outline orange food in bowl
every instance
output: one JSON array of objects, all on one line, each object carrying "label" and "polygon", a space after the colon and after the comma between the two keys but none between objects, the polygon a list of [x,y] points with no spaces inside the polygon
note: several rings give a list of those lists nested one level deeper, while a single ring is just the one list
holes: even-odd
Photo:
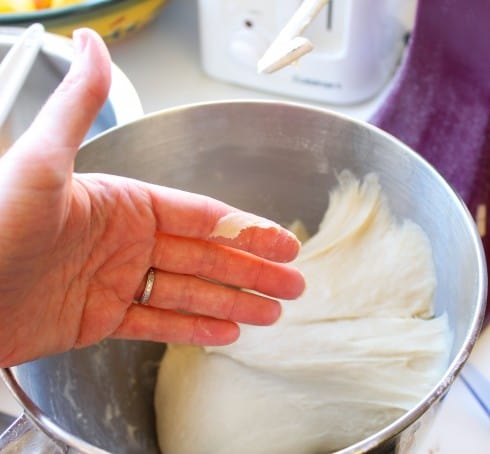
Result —
[{"label": "orange food in bowl", "polygon": [[51,0],[34,0],[34,2],[36,9],[42,9],[47,8],[51,6]]},{"label": "orange food in bowl", "polygon": [[85,0],[0,0],[0,13],[18,13],[37,10],[42,9],[51,8],[55,8],[67,6],[83,2]]}]

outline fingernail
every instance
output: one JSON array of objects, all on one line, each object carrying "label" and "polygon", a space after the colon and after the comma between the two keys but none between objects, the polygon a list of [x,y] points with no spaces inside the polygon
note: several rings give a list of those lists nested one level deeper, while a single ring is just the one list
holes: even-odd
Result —
[{"label": "fingernail", "polygon": [[291,266],[291,272],[294,274],[290,281],[291,284],[289,288],[284,289],[287,293],[283,299],[292,300],[300,298],[304,294],[306,290],[307,285],[306,280],[304,273],[297,268]]},{"label": "fingernail", "polygon": [[86,47],[87,43],[87,34],[83,32],[83,30],[78,29],[73,32],[73,42],[74,48],[76,55],[81,55],[84,51]]}]

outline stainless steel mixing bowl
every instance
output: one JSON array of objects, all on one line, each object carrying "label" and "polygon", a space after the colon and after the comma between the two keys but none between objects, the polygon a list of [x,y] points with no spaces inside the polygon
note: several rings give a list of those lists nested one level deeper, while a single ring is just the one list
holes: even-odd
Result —
[{"label": "stainless steel mixing bowl", "polygon": [[[299,218],[314,232],[327,206],[328,192],[336,182],[335,173],[347,168],[359,176],[372,172],[377,172],[395,215],[409,218],[421,225],[431,239],[437,275],[436,313],[447,313],[452,333],[450,364],[431,392],[414,408],[388,427],[342,452],[389,451],[406,452],[415,451],[430,417],[467,358],[478,334],[483,315],[487,289],[486,270],[480,239],[470,216],[459,198],[437,172],[415,153],[390,136],[373,127],[323,110],[297,105],[272,102],[225,102],[184,107],[156,114],[103,134],[80,150],[76,165],[78,172],[103,172],[122,175],[210,195],[285,224]],[[157,452],[152,398],[155,375],[164,346],[150,343],[107,341],[94,347],[32,362],[3,371],[4,378],[25,409],[24,428],[28,419],[58,443],[82,452]]]}]

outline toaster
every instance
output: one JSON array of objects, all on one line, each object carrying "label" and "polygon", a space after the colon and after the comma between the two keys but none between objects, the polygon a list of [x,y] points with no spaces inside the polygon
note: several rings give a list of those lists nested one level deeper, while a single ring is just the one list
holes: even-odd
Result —
[{"label": "toaster", "polygon": [[416,6],[416,0],[328,0],[304,31],[304,35],[313,45],[313,50],[292,65],[272,74],[258,74],[257,63],[281,30],[302,4],[302,0],[198,0],[201,54],[202,65],[205,72],[213,78],[268,92],[333,104],[354,104],[363,102],[379,93],[393,75],[405,47],[413,22]]}]

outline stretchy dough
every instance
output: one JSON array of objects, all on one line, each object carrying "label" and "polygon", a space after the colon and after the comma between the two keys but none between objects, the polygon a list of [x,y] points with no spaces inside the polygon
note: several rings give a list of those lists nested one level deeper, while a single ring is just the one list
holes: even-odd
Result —
[{"label": "stretchy dough", "polygon": [[330,196],[329,207],[317,233],[305,243],[295,263],[305,275],[308,287],[300,300],[284,303],[281,319],[270,328],[243,326],[240,339],[230,346],[209,348],[170,345],[161,363],[155,397],[159,443],[164,454],[297,453],[312,454],[340,449],[367,437],[396,419],[422,399],[442,375],[448,361],[449,339],[446,316],[433,317],[433,298],[436,282],[429,240],[420,227],[408,220],[399,223],[392,217],[376,175],[367,175],[362,183],[345,170],[339,176],[339,186]]},{"label": "stretchy dough", "polygon": [[241,232],[251,227],[256,227],[264,229],[273,229],[280,230],[280,226],[277,224],[271,221],[253,214],[244,212],[235,212],[224,216],[218,221],[212,232],[209,236],[209,238],[216,238],[220,237],[230,239],[234,239],[238,237]]}]

